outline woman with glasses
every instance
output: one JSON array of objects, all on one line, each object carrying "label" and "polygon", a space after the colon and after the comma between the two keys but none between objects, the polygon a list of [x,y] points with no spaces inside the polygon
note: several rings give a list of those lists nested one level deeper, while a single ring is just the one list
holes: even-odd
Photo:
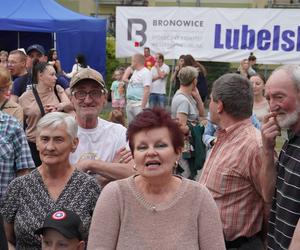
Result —
[{"label": "woman with glasses", "polygon": [[33,65],[32,78],[32,88],[26,91],[19,99],[19,104],[23,107],[24,115],[26,126],[26,133],[28,141],[31,151],[33,159],[37,167],[41,164],[39,154],[36,148],[36,126],[41,117],[42,117],[47,113],[55,111],[71,112],[72,108],[71,102],[64,91],[62,87],[56,84],[56,79],[57,79],[55,70],[53,66],[45,62],[38,62]]}]

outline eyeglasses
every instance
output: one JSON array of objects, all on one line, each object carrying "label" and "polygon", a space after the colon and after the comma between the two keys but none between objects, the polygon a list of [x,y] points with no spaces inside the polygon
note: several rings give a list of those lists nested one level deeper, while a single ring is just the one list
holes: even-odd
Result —
[{"label": "eyeglasses", "polygon": [[8,63],[10,65],[15,65],[21,63],[21,60],[20,62],[12,61],[9,60]]},{"label": "eyeglasses", "polygon": [[73,92],[73,96],[74,95],[76,99],[83,100],[87,97],[88,94],[92,99],[96,100],[100,98],[102,95],[103,91],[101,90],[93,90],[89,92],[84,91],[80,90],[79,91]]}]

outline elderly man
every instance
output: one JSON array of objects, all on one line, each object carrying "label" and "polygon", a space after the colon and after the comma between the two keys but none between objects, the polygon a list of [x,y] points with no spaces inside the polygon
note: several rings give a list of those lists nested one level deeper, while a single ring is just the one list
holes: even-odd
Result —
[{"label": "elderly man", "polygon": [[[263,189],[264,199],[273,204],[270,215],[268,238],[268,249],[288,249],[294,232],[295,239],[299,241],[300,230],[295,231],[295,227],[299,221],[300,215],[300,119],[300,67],[295,65],[290,65],[277,68],[271,75],[266,83],[265,94],[270,106],[271,113],[265,117],[262,127],[263,149],[263,158],[262,179],[264,184]],[[281,129],[288,129],[288,138],[283,146],[278,159],[275,163],[275,156],[274,149],[276,137],[280,135]]]},{"label": "elderly man", "polygon": [[98,117],[106,101],[106,96],[107,92],[104,81],[100,73],[90,68],[83,69],[73,77],[70,84],[71,94],[71,100],[75,109],[77,121],[79,125],[78,135],[79,139],[79,144],[75,152],[71,154],[70,159],[71,163],[76,165],[76,167],[86,172],[97,173],[109,180],[107,181],[128,177],[133,173],[131,158],[131,154],[126,149],[126,128],[121,125],[106,121]]},{"label": "elderly man", "polygon": [[221,216],[226,244],[226,249],[246,249],[257,250],[263,249],[263,244],[259,235],[262,229],[264,203],[261,193],[261,183],[258,177],[261,167],[261,157],[260,150],[262,146],[261,136],[259,130],[254,127],[249,119],[252,113],[253,101],[253,91],[249,80],[237,74],[225,74],[214,82],[211,95],[211,101],[209,107],[211,122],[218,126],[217,135],[217,139],[205,164],[200,179],[200,183],[204,184],[210,191],[216,201]]},{"label": "elderly man", "polygon": [[139,112],[140,113],[147,105],[149,97],[150,91],[150,86],[152,81],[152,77],[150,71],[144,67],[144,63],[145,59],[142,54],[135,54],[132,58],[132,66],[131,66],[134,70],[132,75],[129,81],[126,94],[127,104],[126,108],[127,118],[129,124]]}]

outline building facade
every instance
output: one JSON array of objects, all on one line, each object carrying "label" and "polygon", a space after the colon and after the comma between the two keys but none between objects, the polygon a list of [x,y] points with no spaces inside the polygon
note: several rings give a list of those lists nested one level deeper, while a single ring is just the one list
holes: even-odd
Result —
[{"label": "building facade", "polygon": [[115,19],[115,12],[117,6],[145,6],[157,7],[170,6],[193,7],[212,7],[235,8],[300,8],[300,0],[56,0],[57,2],[74,11],[90,16],[100,16],[107,19],[107,28],[110,34],[114,35]]}]

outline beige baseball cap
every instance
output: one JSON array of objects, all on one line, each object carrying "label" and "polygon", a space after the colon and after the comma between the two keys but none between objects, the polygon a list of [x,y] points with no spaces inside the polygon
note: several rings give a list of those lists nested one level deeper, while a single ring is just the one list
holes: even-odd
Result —
[{"label": "beige baseball cap", "polygon": [[105,83],[101,74],[97,71],[93,69],[89,68],[85,68],[83,69],[82,69],[77,73],[73,76],[70,82],[70,89],[72,90],[76,84],[77,84],[81,81],[88,79],[93,80],[98,83],[101,88],[106,92],[107,92],[107,90],[105,86]]}]

